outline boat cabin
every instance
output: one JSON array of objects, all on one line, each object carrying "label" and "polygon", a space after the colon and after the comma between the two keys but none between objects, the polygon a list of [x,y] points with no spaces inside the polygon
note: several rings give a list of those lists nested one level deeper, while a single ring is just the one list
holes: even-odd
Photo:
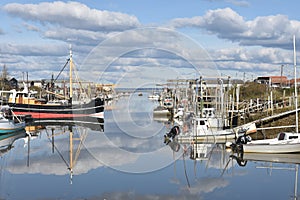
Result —
[{"label": "boat cabin", "polygon": [[195,117],[192,122],[193,122],[194,129],[192,130],[195,130],[194,135],[206,135],[208,131],[209,127],[209,125],[207,119],[203,118]]},{"label": "boat cabin", "polygon": [[300,134],[294,133],[282,132],[278,134],[277,139],[280,140],[285,140],[298,139],[300,138],[299,136]]},{"label": "boat cabin", "polygon": [[38,99],[35,97],[37,93],[36,91],[32,91],[28,92],[24,91],[25,90],[21,91],[11,90],[10,93],[8,101],[8,103],[26,104],[32,104],[39,105],[44,104],[47,102],[43,99]]}]

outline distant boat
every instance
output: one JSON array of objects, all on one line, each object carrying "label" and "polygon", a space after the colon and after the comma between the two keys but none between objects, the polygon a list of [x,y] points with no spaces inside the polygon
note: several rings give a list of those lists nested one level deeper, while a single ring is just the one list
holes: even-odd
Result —
[{"label": "distant boat", "polygon": [[157,101],[160,100],[160,95],[158,94],[152,94],[148,96],[148,99]]},{"label": "distant boat", "polygon": [[25,121],[21,121],[13,112],[8,106],[2,106],[0,112],[0,134],[3,134],[15,132],[20,130],[24,129],[26,125]]}]

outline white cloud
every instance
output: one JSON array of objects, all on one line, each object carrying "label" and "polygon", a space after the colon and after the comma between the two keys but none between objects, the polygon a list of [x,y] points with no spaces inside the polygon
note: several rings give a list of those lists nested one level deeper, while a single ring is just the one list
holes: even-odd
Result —
[{"label": "white cloud", "polygon": [[[275,48],[261,48],[257,47],[253,48],[240,48],[231,48],[215,50],[210,51],[210,54],[216,63],[221,72],[222,71],[226,70],[227,72],[232,71],[233,78],[239,72],[244,72],[251,73],[255,78],[258,74],[262,76],[263,75],[269,75],[271,74],[276,75],[280,75],[280,65],[292,65],[293,61],[293,55],[291,51]],[[286,67],[284,75],[291,77],[293,75],[291,70]],[[236,77],[240,79],[239,75]],[[252,76],[248,78],[253,78]]]},{"label": "white cloud", "polygon": [[88,45],[90,46],[97,45],[102,41],[111,35],[115,34],[115,32],[108,33],[91,31],[89,30],[78,29],[74,29],[62,27],[58,29],[53,27],[51,27],[42,34],[45,38],[63,41],[71,43],[75,43],[78,45]]},{"label": "white cloud", "polygon": [[23,23],[23,25],[26,29],[30,31],[39,32],[40,30],[38,27],[28,23]]},{"label": "white cloud", "polygon": [[138,20],[135,16],[117,12],[111,12],[109,11],[92,9],[85,5],[81,3],[77,2],[68,2],[57,1],[53,2],[44,2],[37,4],[23,4],[15,3],[7,4],[3,6],[3,10],[10,14],[14,16],[19,17],[25,20],[33,21],[37,21],[43,23],[57,24],[63,27],[69,28],[89,30],[96,31],[117,31],[124,30],[137,27],[140,24]]},{"label": "white cloud", "polygon": [[[252,20],[246,20],[231,8],[209,10],[202,16],[197,16],[190,18],[178,18],[171,21],[170,26],[175,28],[188,27],[198,28],[206,33],[228,41],[235,42],[245,48],[238,48],[210,50],[209,54],[199,45],[187,36],[173,30],[160,28],[130,29],[141,26],[136,17],[122,13],[92,9],[82,3],[74,2],[63,2],[58,1],[35,4],[7,4],[1,9],[14,16],[27,20],[23,24],[28,31],[38,31],[46,43],[42,44],[24,44],[4,43],[0,44],[1,53],[7,56],[12,55],[18,62],[13,63],[13,58],[8,59],[10,67],[21,67],[35,71],[30,74],[42,79],[52,73],[46,71],[53,68],[58,69],[63,65],[53,62],[51,56],[57,56],[61,60],[66,59],[68,52],[68,43],[73,43],[74,61],[81,65],[77,68],[81,75],[86,75],[94,81],[100,81],[115,82],[127,76],[128,85],[133,84],[133,80],[128,78],[135,78],[140,82],[135,85],[141,85],[144,81],[149,82],[156,76],[162,81],[168,78],[163,73],[159,74],[156,69],[149,75],[149,69],[152,65],[156,68],[160,66],[165,69],[171,68],[176,70],[175,77],[179,73],[184,75],[184,79],[192,76],[185,76],[181,69],[187,69],[192,66],[201,73],[211,74],[205,70],[212,67],[206,60],[217,65],[217,69],[224,70],[261,70],[274,71],[279,64],[291,63],[291,55],[282,49],[292,49],[291,33],[300,33],[300,22],[293,20],[289,20],[286,15],[265,16],[257,17]],[[275,47],[262,49],[254,47],[246,50],[246,46],[254,46]],[[5,63],[5,59],[0,58],[0,62]],[[95,71],[92,75],[88,72],[91,70]],[[42,66],[44,70],[36,70]],[[194,74],[186,71],[186,74]],[[42,59],[44,63],[39,63]],[[214,73],[219,72],[214,69]]]},{"label": "white cloud", "polygon": [[220,38],[230,40],[230,41],[239,43],[240,45],[249,46],[278,47],[278,48],[291,49],[292,47],[291,43],[292,35],[294,34],[300,38],[300,22],[298,21],[288,19],[288,17],[284,15],[259,16],[252,20],[247,21],[239,14],[230,8],[223,8],[225,9],[208,10],[204,16],[197,16],[190,18],[178,18],[171,21],[170,26],[175,28],[190,27],[195,27],[208,32],[208,33],[217,35]]},{"label": "white cloud", "polygon": [[0,35],[1,35],[5,34],[2,28],[0,28]]}]

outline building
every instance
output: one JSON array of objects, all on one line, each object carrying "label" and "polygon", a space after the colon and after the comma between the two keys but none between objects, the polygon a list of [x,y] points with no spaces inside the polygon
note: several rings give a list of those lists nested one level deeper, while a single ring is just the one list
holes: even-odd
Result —
[{"label": "building", "polygon": [[270,85],[272,87],[289,87],[290,85],[290,80],[288,80],[286,76],[265,76],[261,77],[256,77],[258,78],[253,81],[258,83]]},{"label": "building", "polygon": [[18,89],[18,82],[15,78],[11,78],[8,82],[9,85],[11,89]]}]

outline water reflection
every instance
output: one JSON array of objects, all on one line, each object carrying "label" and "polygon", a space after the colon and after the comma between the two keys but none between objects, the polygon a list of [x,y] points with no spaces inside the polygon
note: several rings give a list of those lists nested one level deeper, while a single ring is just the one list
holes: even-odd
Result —
[{"label": "water reflection", "polygon": [[[261,155],[243,155],[242,159],[247,162],[244,167],[240,167],[237,162],[238,156],[225,148],[224,144],[192,142],[180,143],[174,139],[174,146],[164,144],[163,137],[175,125],[151,119],[151,110],[146,109],[140,110],[131,108],[131,113],[124,113],[129,99],[123,98],[115,102],[112,106],[114,110],[105,110],[105,120],[95,126],[73,123],[66,123],[38,122],[27,128],[27,133],[16,134],[14,139],[5,148],[5,153],[1,154],[0,162],[1,166],[0,181],[0,198],[7,199],[159,199],[281,199],[289,199],[297,194],[295,183],[295,163],[299,163],[298,154],[272,158],[267,154],[268,161]],[[140,99],[147,95],[139,96],[130,96],[132,105],[141,103],[153,108],[156,104]],[[276,168],[288,168],[294,170],[273,170]],[[119,116],[131,116],[131,119],[124,117]],[[259,168],[269,166],[274,168]],[[132,124],[130,120],[137,122]],[[179,149],[175,147],[179,145]]]},{"label": "water reflection", "polygon": [[16,132],[11,133],[3,134],[0,135],[0,156],[4,156],[3,155],[14,147],[13,144],[15,141],[21,138],[25,138],[26,137],[26,133],[25,130],[21,130]]},{"label": "water reflection", "polygon": [[294,192],[291,196],[292,199],[298,199],[298,170],[300,162],[300,154],[279,154],[247,153],[241,153],[243,154],[233,155],[229,156],[234,159],[238,164],[239,166],[244,167],[246,166],[248,162],[253,162],[259,164],[259,165],[255,167],[258,169],[266,169],[269,175],[271,176],[273,171],[276,170],[282,171],[283,170],[288,170],[295,171],[294,184]]},{"label": "water reflection", "polygon": [[[83,148],[83,143],[88,133],[89,129],[85,127],[75,126],[68,124],[63,124],[59,125],[51,125],[40,128],[31,133],[27,131],[28,135],[23,141],[23,145],[21,145],[21,140],[15,153],[15,154],[19,154],[19,159],[9,160],[9,165],[14,167],[8,169],[8,171],[14,174],[38,174],[36,173],[47,175],[51,174],[58,175],[63,175],[70,174],[71,179],[73,174],[80,174],[85,173],[90,170],[99,166],[99,162],[93,162],[92,156],[86,155],[89,153],[85,150],[81,151]],[[23,164],[27,162],[27,166]]]}]

